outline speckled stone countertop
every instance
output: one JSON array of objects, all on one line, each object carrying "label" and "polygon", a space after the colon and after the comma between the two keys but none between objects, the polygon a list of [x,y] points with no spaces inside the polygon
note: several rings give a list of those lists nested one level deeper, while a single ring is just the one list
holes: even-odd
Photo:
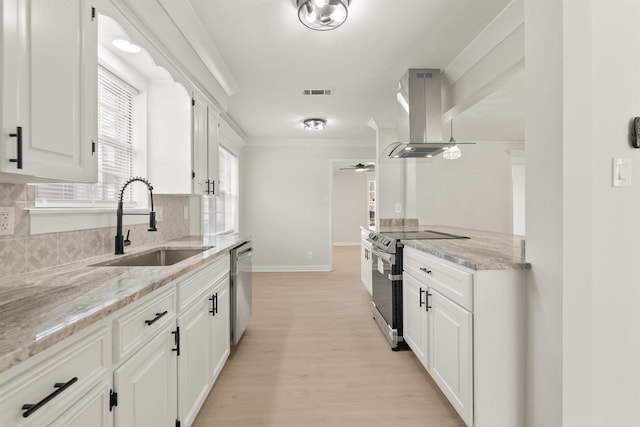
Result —
[{"label": "speckled stone countertop", "polygon": [[220,236],[191,236],[129,250],[124,256],[160,248],[174,248],[195,249],[211,246],[208,250],[170,266],[154,267],[94,267],[90,265],[115,259],[116,255],[103,255],[56,267],[0,279],[0,373],[59,342],[71,335],[197,268],[227,254],[230,249],[249,239],[234,235]]},{"label": "speckled stone countertop", "polygon": [[428,225],[416,227],[383,227],[376,231],[382,234],[386,232],[426,230],[433,230],[468,237],[467,239],[406,240],[402,240],[405,246],[414,248],[474,270],[489,270],[530,269],[531,265],[526,262],[522,262],[522,241],[526,238],[522,236],[512,235],[453,227]]}]

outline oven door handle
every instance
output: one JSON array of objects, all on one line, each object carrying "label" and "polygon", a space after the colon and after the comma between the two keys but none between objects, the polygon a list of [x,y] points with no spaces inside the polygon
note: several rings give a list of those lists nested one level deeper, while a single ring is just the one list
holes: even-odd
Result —
[{"label": "oven door handle", "polygon": [[377,256],[383,260],[385,262],[391,265],[395,265],[395,255],[379,251],[377,249],[373,248],[372,247],[371,254]]}]

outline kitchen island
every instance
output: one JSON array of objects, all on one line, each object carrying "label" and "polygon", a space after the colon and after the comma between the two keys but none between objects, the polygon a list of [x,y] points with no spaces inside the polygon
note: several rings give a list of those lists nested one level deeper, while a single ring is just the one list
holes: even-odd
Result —
[{"label": "kitchen island", "polygon": [[[375,319],[377,303],[385,304],[386,289],[401,288],[396,310],[403,323],[398,323],[397,330],[449,401],[469,427],[518,427],[524,425],[524,370],[525,298],[526,275],[531,266],[524,260],[523,237],[444,226],[422,226],[401,224],[380,226],[367,242],[374,245],[373,256],[368,268],[373,268],[373,298]],[[375,246],[387,253],[395,263],[389,275],[384,261],[385,255],[378,255]]]}]

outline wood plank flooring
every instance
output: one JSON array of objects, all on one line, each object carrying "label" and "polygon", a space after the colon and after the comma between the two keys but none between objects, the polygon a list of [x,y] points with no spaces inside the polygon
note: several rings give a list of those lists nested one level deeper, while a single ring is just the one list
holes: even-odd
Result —
[{"label": "wood plank flooring", "polygon": [[462,421],[410,350],[393,352],[372,318],[370,297],[360,281],[360,252],[358,246],[334,248],[334,271],[327,273],[253,273],[253,318],[239,345],[233,348],[231,355],[193,425],[197,427],[232,426],[323,427],[327,426],[370,427],[436,427],[465,426]]}]

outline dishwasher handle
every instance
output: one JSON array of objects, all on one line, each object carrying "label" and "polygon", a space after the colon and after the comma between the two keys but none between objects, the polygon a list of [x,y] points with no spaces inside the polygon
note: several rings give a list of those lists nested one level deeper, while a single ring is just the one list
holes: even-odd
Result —
[{"label": "dishwasher handle", "polygon": [[236,259],[238,259],[242,257],[251,256],[252,256],[252,251],[253,251],[252,247],[248,247],[250,248],[245,249],[242,251],[236,253]]}]

